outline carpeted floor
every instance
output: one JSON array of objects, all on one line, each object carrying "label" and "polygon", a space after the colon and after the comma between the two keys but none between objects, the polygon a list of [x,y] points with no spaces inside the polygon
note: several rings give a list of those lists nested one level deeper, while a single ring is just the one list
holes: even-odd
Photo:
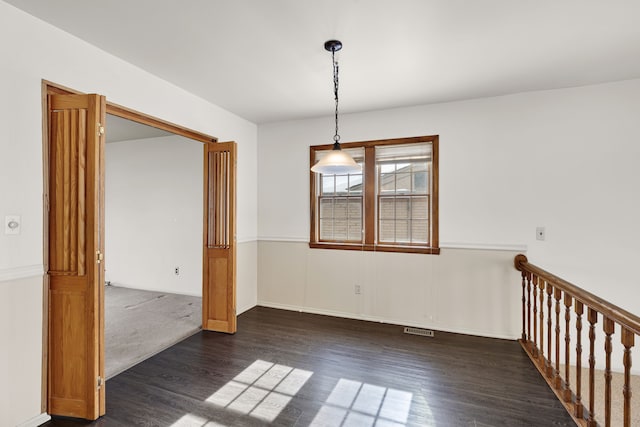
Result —
[{"label": "carpeted floor", "polygon": [[[624,381],[624,375],[613,371],[611,387],[612,391],[611,408],[612,417],[611,422],[611,426],[623,426],[623,414],[624,402],[622,392]],[[604,393],[605,383],[603,370],[596,370],[594,377],[594,396],[596,397],[594,406],[595,418],[599,425],[605,426],[604,403]],[[640,376],[632,374],[631,379],[632,394],[631,399],[631,426],[640,426]],[[582,401],[586,408],[589,408],[589,392],[588,388],[589,380],[589,368],[582,368],[581,375]],[[570,366],[570,378],[572,383],[572,387],[575,391],[576,383],[576,370],[575,366]],[[564,373],[564,365],[561,365],[560,371]]]},{"label": "carpeted floor", "polygon": [[198,297],[159,292],[154,292],[115,286],[105,286],[105,374],[108,379],[128,369],[136,364],[192,335],[201,329],[201,315],[202,299]]}]

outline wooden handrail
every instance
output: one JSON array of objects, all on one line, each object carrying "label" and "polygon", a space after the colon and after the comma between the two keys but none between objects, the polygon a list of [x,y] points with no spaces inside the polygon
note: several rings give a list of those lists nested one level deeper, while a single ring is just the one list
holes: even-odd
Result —
[{"label": "wooden handrail", "polygon": [[[514,266],[522,275],[522,336],[519,342],[543,377],[577,424],[582,427],[596,427],[600,421],[606,427],[610,427],[614,421],[616,425],[631,426],[631,378],[630,371],[632,363],[631,350],[635,343],[635,335],[640,335],[640,318],[629,312],[539,267],[529,263],[525,255],[519,253],[514,260]],[[620,343],[623,347],[624,384],[620,390],[612,388],[612,358],[616,326],[619,327]],[[595,394],[596,359],[596,341],[603,346],[605,367],[604,372],[604,394],[599,398]],[[588,394],[584,393],[581,380],[583,356],[582,346],[583,324],[583,314],[588,322]],[[612,400],[617,396],[623,396],[623,410],[621,418],[612,413]],[[604,403],[603,419],[598,421],[595,413],[597,400]],[[572,385],[569,366],[576,363],[575,390]],[[599,320],[604,338],[602,344],[596,333]],[[575,338],[575,354],[571,349],[571,341]],[[562,322],[561,314],[564,309],[564,318]],[[564,346],[561,341],[564,334]],[[588,400],[583,404],[583,397]]]},{"label": "wooden handrail", "polygon": [[634,332],[635,334],[640,335],[640,317],[633,314],[581,288],[539,267],[529,263],[527,257],[522,254],[517,254],[514,260],[515,267],[518,271],[522,271],[533,274],[549,283],[565,292],[569,293],[575,299],[590,307],[608,318]]}]

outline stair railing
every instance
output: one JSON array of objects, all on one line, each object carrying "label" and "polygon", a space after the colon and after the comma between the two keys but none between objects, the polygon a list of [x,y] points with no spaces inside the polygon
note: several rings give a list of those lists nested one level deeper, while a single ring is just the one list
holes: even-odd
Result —
[{"label": "stair railing", "polygon": [[[622,418],[624,427],[631,427],[631,370],[632,360],[631,352],[635,336],[640,334],[640,318],[528,262],[526,255],[520,254],[514,258],[515,268],[522,273],[522,335],[519,342],[552,389],[579,426],[594,427],[598,425],[595,417],[596,327],[598,320],[602,319],[605,361],[604,378],[604,410],[604,425],[610,427],[612,415],[611,358],[613,346],[612,338],[617,328],[620,332],[620,340],[623,347],[624,384],[621,391],[624,403]],[[584,399],[585,391],[581,379],[583,356],[583,317],[586,313],[588,328],[588,399]],[[571,380],[570,367],[572,362],[576,369],[574,384]],[[576,340],[574,351],[570,349],[573,334]]]}]

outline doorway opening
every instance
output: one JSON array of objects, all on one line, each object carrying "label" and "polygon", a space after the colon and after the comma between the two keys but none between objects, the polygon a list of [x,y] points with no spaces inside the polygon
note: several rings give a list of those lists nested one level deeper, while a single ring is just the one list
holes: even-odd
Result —
[{"label": "doorway opening", "polygon": [[[218,143],[216,138],[107,102],[104,96],[83,94],[43,80],[44,249],[44,317],[43,392],[42,409],[50,414],[89,419],[95,419],[105,413],[105,263],[109,261],[105,253],[105,135],[107,114],[169,132],[173,137],[201,142],[199,160],[192,158],[189,162],[200,165],[200,217],[196,221],[183,211],[172,212],[171,220],[184,224],[185,214],[188,223],[201,224],[200,232],[202,240],[194,239],[193,255],[181,261],[187,271],[201,268],[201,324],[203,329],[229,333],[236,332],[235,288],[236,272],[235,210],[236,142]],[[141,218],[131,222],[139,225],[121,233],[129,236],[137,234],[136,239],[145,239],[152,249],[140,250],[143,257],[153,260],[160,258],[155,235],[168,234],[166,225],[154,225],[153,220],[170,210],[163,206],[153,206],[150,210],[144,203],[136,209],[144,211]],[[132,202],[125,200],[118,218],[123,217],[122,225],[139,213],[132,208]],[[137,160],[151,171],[162,168],[143,152]],[[133,270],[144,262],[130,262],[125,255],[125,261],[112,272]],[[174,259],[163,259],[176,277],[180,275],[181,265]],[[157,193],[162,184],[157,176],[144,191]],[[150,225],[152,232],[143,237],[139,235],[140,225]],[[168,162],[176,163],[175,156],[164,154]],[[164,199],[176,197],[175,192],[168,197],[160,193]],[[125,244],[119,252],[127,252],[129,248]],[[185,247],[183,242],[176,244],[181,251]],[[129,190],[125,178],[124,194]],[[142,168],[133,168],[135,175]],[[152,268],[145,276],[151,276]]]},{"label": "doorway opening", "polygon": [[113,115],[106,114],[105,157],[105,380],[110,378],[199,331],[202,324],[202,260],[201,251],[202,229],[202,144],[175,134]]}]

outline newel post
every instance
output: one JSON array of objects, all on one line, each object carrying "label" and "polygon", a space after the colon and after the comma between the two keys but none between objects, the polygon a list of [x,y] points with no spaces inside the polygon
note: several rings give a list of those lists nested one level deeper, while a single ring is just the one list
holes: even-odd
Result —
[{"label": "newel post", "polygon": [[[521,271],[522,279],[522,327],[521,342],[524,343],[531,339],[530,334],[531,334],[530,327],[530,308],[531,304],[527,289],[527,282],[530,290],[531,284],[531,275],[523,270],[520,265],[521,262],[526,262],[527,258],[522,254],[518,254],[514,259],[514,263],[516,270]],[[529,320],[529,327],[527,330],[527,317]],[[527,305],[527,300],[528,302],[528,308]]]},{"label": "newel post", "polygon": [[514,265],[515,269],[519,271],[523,271],[521,264],[527,263],[528,261],[527,257],[523,254],[519,254],[515,256],[514,261]]}]

